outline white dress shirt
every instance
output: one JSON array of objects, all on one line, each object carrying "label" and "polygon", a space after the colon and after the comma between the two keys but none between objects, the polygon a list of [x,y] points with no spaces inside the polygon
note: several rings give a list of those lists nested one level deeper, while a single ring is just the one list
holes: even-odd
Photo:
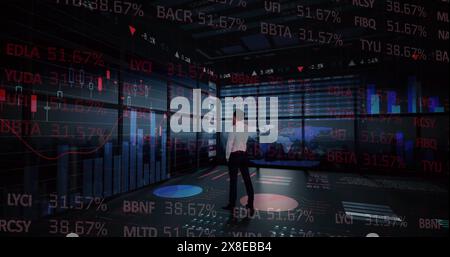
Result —
[{"label": "white dress shirt", "polygon": [[229,132],[228,134],[228,138],[226,148],[226,157],[227,161],[228,161],[232,152],[241,151],[247,152],[246,151],[247,146],[247,142],[249,135],[248,131],[248,127],[245,123],[244,126],[244,131],[246,132],[236,132],[236,126],[233,126],[233,132]]}]

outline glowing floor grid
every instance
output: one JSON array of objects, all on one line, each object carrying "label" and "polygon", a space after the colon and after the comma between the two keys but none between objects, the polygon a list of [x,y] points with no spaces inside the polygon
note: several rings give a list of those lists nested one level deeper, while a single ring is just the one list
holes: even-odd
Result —
[{"label": "glowing floor grid", "polygon": [[[52,220],[67,220],[70,224],[75,221],[86,220],[100,222],[107,228],[107,236],[145,237],[150,236],[223,236],[237,237],[250,236],[280,237],[365,236],[369,235],[388,236],[444,236],[448,234],[448,186],[434,182],[408,178],[373,176],[362,176],[349,173],[311,172],[277,169],[262,169],[251,168],[250,172],[255,191],[255,215],[250,218],[245,207],[247,200],[245,188],[240,175],[238,182],[238,205],[232,213],[221,209],[227,203],[229,182],[228,171],[225,166],[219,166],[209,170],[174,178],[161,184],[142,189],[119,197],[108,202],[108,212],[68,212]],[[37,235],[48,235],[49,219],[42,222],[42,226],[32,231]],[[62,232],[50,235],[63,236]]]}]

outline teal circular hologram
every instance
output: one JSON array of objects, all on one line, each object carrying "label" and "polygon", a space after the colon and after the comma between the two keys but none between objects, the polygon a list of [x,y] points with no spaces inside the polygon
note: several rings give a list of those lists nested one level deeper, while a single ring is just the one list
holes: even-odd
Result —
[{"label": "teal circular hologram", "polygon": [[188,185],[170,185],[172,186],[167,186],[161,187],[155,190],[154,190],[153,194],[159,197],[166,198],[184,198],[194,196],[199,194],[202,193],[203,189],[202,188],[198,186]]}]

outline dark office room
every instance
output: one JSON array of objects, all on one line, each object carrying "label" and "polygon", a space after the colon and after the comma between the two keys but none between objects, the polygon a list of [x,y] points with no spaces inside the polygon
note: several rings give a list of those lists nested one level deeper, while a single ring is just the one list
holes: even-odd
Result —
[{"label": "dark office room", "polygon": [[[220,250],[237,253],[267,254],[277,248],[272,242],[287,241],[292,247],[308,238],[348,237],[353,238],[448,238],[449,192],[449,0],[155,0],[5,0],[0,3],[0,143],[0,238],[98,238],[136,237],[182,243],[168,247],[177,253],[220,254]],[[211,238],[231,243],[223,247]]]}]

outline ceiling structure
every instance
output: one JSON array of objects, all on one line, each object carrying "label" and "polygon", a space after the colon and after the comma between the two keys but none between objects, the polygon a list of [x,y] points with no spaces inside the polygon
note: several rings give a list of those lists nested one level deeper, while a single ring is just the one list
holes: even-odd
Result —
[{"label": "ceiling structure", "polygon": [[[319,43],[303,42],[298,39],[298,28],[305,27],[338,33],[342,33],[344,38],[356,37],[362,33],[363,29],[359,28],[353,28],[349,30],[347,25],[329,20],[328,24],[297,16],[297,4],[306,4],[313,8],[321,8],[337,12],[340,20],[345,20],[343,12],[351,11],[352,6],[347,4],[344,8],[341,3],[330,4],[330,1],[294,1],[284,0],[278,1],[281,5],[281,12],[270,13],[264,9],[265,1],[253,0],[240,1],[236,0],[225,1],[229,4],[213,3],[216,1],[205,0],[201,1],[177,0],[168,2],[163,0],[151,3],[155,7],[159,5],[176,9],[191,10],[194,18],[200,12],[213,15],[214,21],[218,23],[218,16],[233,17],[245,22],[244,27],[239,27],[239,23],[231,29],[221,29],[195,23],[187,24],[177,24],[178,28],[191,37],[195,42],[197,51],[201,57],[208,61],[214,62],[233,57],[247,57],[251,55],[271,55],[275,52],[300,48],[318,46]],[[261,33],[261,21],[272,24],[289,26],[292,37],[273,36]],[[287,31],[285,26],[274,28],[283,34]]]},{"label": "ceiling structure", "polygon": [[[298,0],[294,1],[286,0],[271,1],[253,0],[175,0],[169,1],[158,0],[145,3],[152,14],[150,18],[154,24],[161,24],[173,28],[174,36],[184,40],[175,40],[178,45],[186,46],[200,63],[216,68],[220,72],[237,72],[252,73],[256,70],[278,68],[287,73],[303,66],[316,66],[328,61],[327,67],[331,67],[335,70],[348,68],[352,63],[378,63],[396,59],[391,56],[385,56],[371,52],[362,52],[360,39],[410,43],[412,37],[399,33],[386,32],[386,24],[382,22],[388,18],[410,23],[411,17],[403,17],[393,13],[386,14],[386,1],[373,1],[373,8],[366,8],[367,0]],[[192,15],[192,22],[184,22],[162,19],[157,17],[157,6],[173,10],[188,10]],[[377,19],[376,29],[368,28],[361,20],[357,21],[356,17]],[[300,35],[302,29],[307,30],[306,34],[311,33],[313,40],[303,40]],[[319,33],[324,33],[332,38],[325,43],[318,41]],[[420,17],[420,23],[426,23],[427,28],[431,27],[433,18],[429,16],[425,19]],[[229,28],[221,28],[221,17],[233,17],[224,19],[226,24],[230,24],[232,18],[234,25]],[[265,8],[276,3],[280,3],[280,10],[269,11]],[[199,24],[199,16],[205,17],[212,25]],[[421,46],[431,45],[435,42],[427,39],[420,42]],[[427,11],[432,7],[427,6]]]}]

